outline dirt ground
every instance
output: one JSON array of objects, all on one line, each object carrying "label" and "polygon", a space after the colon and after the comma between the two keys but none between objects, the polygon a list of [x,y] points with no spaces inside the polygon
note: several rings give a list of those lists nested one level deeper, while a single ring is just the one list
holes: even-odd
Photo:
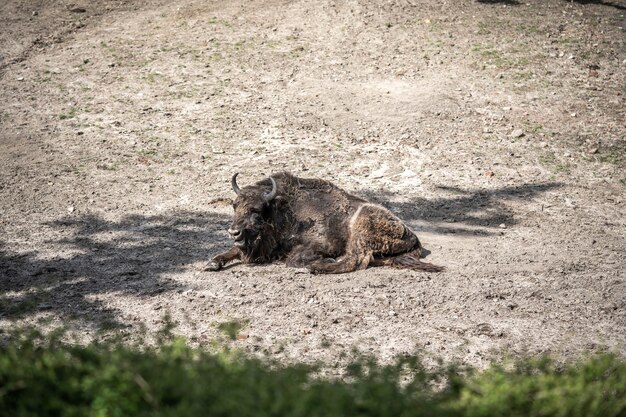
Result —
[{"label": "dirt ground", "polygon": [[[461,0],[177,1],[139,0],[117,1],[9,0],[0,5],[0,329],[30,323],[47,329],[63,324],[87,339],[115,334],[131,340],[143,330],[154,335],[168,313],[177,324],[176,331],[197,345],[209,345],[229,321],[243,324],[231,345],[282,360],[321,361],[337,367],[353,347],[387,360],[395,355],[416,352],[479,366],[503,355],[550,353],[563,360],[605,350],[626,354],[626,32],[626,1]],[[448,267],[445,273],[433,274],[378,268],[337,276],[317,276],[279,264],[253,267],[240,265],[215,273],[201,271],[203,262],[229,246],[230,176],[237,171],[242,186],[284,169],[303,177],[320,177],[390,208],[413,228],[430,252],[425,261]]]}]

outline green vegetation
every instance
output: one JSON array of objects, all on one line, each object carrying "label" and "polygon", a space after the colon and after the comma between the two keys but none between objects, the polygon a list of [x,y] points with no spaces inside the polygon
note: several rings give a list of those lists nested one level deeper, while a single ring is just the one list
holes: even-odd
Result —
[{"label": "green vegetation", "polygon": [[321,378],[314,367],[303,365],[283,365],[246,356],[239,352],[224,348],[211,352],[187,346],[183,340],[164,337],[158,347],[134,347],[112,342],[78,346],[61,343],[61,336],[45,338],[35,333],[24,333],[6,336],[0,347],[0,415],[13,416],[238,416],[394,416],[620,416],[626,414],[626,362],[611,355],[596,356],[579,363],[562,366],[548,359],[523,361],[505,366],[493,366],[485,371],[466,370],[440,365],[433,370],[426,369],[416,357],[399,358],[392,365],[380,365],[372,359],[360,358],[347,368],[343,380]]},{"label": "green vegetation", "polygon": [[69,109],[67,113],[60,114],[59,117],[61,120],[65,120],[74,118],[76,115],[76,109],[72,107],[72,108]]}]

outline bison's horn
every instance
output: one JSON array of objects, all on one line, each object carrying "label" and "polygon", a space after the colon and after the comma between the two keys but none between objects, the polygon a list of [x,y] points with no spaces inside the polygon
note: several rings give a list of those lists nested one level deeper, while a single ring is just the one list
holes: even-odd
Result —
[{"label": "bison's horn", "polygon": [[268,193],[263,196],[266,202],[267,201],[268,202],[275,198],[275,197],[277,193],[277,185],[273,177],[269,177],[272,184],[272,190]]},{"label": "bison's horn", "polygon": [[241,190],[237,184],[236,179],[239,173],[235,173],[232,177],[231,181],[232,187],[234,191],[237,195],[239,195]]}]

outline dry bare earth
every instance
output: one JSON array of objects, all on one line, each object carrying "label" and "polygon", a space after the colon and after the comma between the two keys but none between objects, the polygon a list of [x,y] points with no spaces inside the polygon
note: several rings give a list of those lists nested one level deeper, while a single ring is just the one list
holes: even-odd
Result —
[{"label": "dry bare earth", "polygon": [[[177,332],[204,346],[219,334],[216,324],[233,320],[247,322],[234,346],[291,360],[341,362],[340,354],[355,346],[384,358],[416,350],[481,366],[493,355],[550,352],[563,359],[606,349],[626,354],[625,187],[626,2],[620,1],[329,1],[85,1],[85,12],[70,11],[65,1],[14,1],[0,6],[1,47],[0,259],[1,327],[29,323],[48,328],[67,323],[87,340],[102,330],[131,339],[143,325],[151,334],[160,328],[166,311],[178,322]],[[230,214],[230,175],[239,170],[242,185],[279,170],[325,179],[387,205],[414,228],[431,252],[426,260],[449,268],[441,275],[378,268],[339,276],[316,276],[280,265],[252,267],[238,265],[219,273],[201,272],[201,262],[229,245],[226,231]]]}]

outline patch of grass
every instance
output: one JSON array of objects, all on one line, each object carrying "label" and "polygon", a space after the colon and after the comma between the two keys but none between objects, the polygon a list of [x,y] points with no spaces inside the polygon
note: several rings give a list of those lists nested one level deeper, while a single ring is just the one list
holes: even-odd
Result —
[{"label": "patch of grass", "polygon": [[220,61],[223,59],[223,55],[221,53],[215,52],[211,54],[210,53],[208,60],[214,62]]},{"label": "patch of grass", "polygon": [[219,330],[231,340],[235,340],[241,330],[245,327],[246,323],[235,320],[223,322],[217,324],[217,329]]},{"label": "patch of grass", "polygon": [[143,79],[152,84],[159,83],[166,81],[168,77],[161,73],[154,72],[150,72],[143,77]]},{"label": "patch of grass", "polygon": [[513,74],[513,79],[516,80],[522,81],[527,80],[529,80],[533,78],[533,73],[530,71],[520,71]]},{"label": "patch of grass", "polygon": [[521,360],[504,366],[494,365],[483,371],[440,365],[427,369],[416,356],[399,358],[388,365],[382,365],[372,358],[359,356],[346,368],[344,379],[321,378],[315,367],[299,364],[287,365],[251,357],[223,347],[212,352],[190,347],[182,340],[167,333],[155,347],[137,347],[124,345],[117,341],[102,341],[84,346],[61,343],[61,333],[46,339],[33,331],[8,336],[0,346],[0,413],[10,416],[73,416],[86,415],[109,416],[289,416],[360,417],[477,416],[587,416],[618,417],[626,413],[626,362],[612,355],[598,355],[574,364],[561,365],[547,358]]},{"label": "patch of grass", "polygon": [[207,24],[217,25],[218,24],[222,25],[226,27],[231,27],[232,25],[231,23],[223,19],[220,19],[214,16],[207,21]]},{"label": "patch of grass", "polygon": [[480,21],[477,26],[478,26],[477,34],[480,35],[487,35],[491,34],[491,26],[488,22],[484,21]]},{"label": "patch of grass", "polygon": [[561,37],[557,39],[558,42],[562,44],[576,44],[580,43],[580,39],[577,38]]},{"label": "patch of grass", "polygon": [[76,117],[77,110],[73,107],[69,109],[70,110],[66,113],[63,113],[59,115],[59,119],[62,120],[72,119]]},{"label": "patch of grass", "polygon": [[277,47],[282,43],[278,40],[267,40],[269,41],[264,41],[263,44],[264,45],[269,48],[273,48],[272,49]]},{"label": "patch of grass", "polygon": [[526,130],[534,134],[541,133],[544,129],[543,125],[534,123],[536,124],[530,123],[532,124],[527,125],[527,126]]},{"label": "patch of grass", "polygon": [[615,144],[614,146],[610,146],[603,149],[598,153],[597,158],[598,162],[607,163],[615,165],[620,165],[626,163],[626,145],[619,146]]},{"label": "patch of grass", "polygon": [[246,45],[246,40],[240,40],[233,44],[233,47],[235,51],[240,51],[244,49]]},{"label": "patch of grass", "polygon": [[529,62],[528,58],[512,52],[501,51],[489,46],[478,46],[473,48],[473,52],[477,53],[480,59],[480,63],[492,65],[499,69],[503,69],[522,68],[527,66]]},{"label": "patch of grass", "polygon": [[552,153],[551,151],[545,153],[539,157],[539,160],[542,164],[550,166],[554,165],[556,162],[556,156],[553,151]]},{"label": "patch of grass", "polygon": [[539,29],[536,25],[528,24],[521,24],[517,26],[518,33],[519,32],[525,34],[535,34],[539,33]]}]

